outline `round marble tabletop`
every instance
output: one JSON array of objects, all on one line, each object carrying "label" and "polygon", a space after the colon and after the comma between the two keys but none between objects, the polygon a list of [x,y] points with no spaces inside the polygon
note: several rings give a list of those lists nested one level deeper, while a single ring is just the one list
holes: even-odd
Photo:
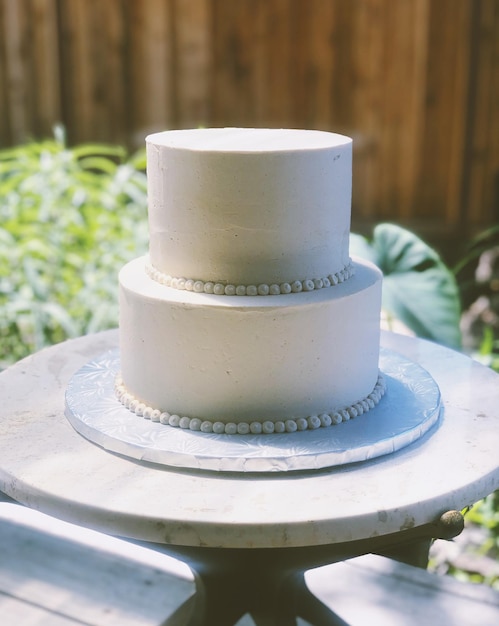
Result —
[{"label": "round marble tabletop", "polygon": [[260,474],[226,473],[171,468],[121,456],[99,447],[76,432],[64,414],[64,394],[70,378],[89,360],[117,345],[117,331],[110,331],[66,342],[42,351],[22,361],[0,374],[2,401],[0,408],[0,490],[22,503],[62,519],[111,534],[141,540],[181,546],[227,548],[289,548],[328,545],[386,535],[433,522],[446,510],[460,509],[493,492],[499,485],[499,376],[487,368],[458,353],[429,342],[384,332],[381,344],[426,368],[441,388],[444,410],[439,424],[417,442],[401,450],[373,460],[322,470]]}]

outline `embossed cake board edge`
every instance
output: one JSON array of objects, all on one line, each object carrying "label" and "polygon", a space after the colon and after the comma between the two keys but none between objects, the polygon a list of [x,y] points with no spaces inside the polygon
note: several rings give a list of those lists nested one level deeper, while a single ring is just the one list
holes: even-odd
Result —
[{"label": "embossed cake board edge", "polygon": [[243,435],[209,434],[168,426],[139,417],[120,404],[114,393],[114,380],[119,371],[119,350],[113,349],[93,359],[74,374],[67,388],[65,414],[70,423],[79,434],[108,451],[136,460],[176,468],[226,472],[260,473],[316,470],[366,461],[393,453],[418,441],[438,423],[443,409],[438,385],[425,369],[397,353],[384,349],[380,352],[380,367],[385,379],[387,392],[378,405],[366,413],[346,422],[325,428],[282,434]]}]

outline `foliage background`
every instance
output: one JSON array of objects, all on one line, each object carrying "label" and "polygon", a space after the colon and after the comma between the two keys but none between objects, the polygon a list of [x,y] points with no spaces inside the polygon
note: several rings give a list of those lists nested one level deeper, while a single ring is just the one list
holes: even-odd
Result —
[{"label": "foliage background", "polygon": [[145,156],[141,153],[128,157],[123,149],[114,146],[96,145],[83,145],[70,149],[65,146],[63,133],[59,128],[54,139],[0,151],[0,369],[38,349],[64,339],[116,326],[118,317],[117,304],[117,273],[126,261],[145,252],[147,248]]}]

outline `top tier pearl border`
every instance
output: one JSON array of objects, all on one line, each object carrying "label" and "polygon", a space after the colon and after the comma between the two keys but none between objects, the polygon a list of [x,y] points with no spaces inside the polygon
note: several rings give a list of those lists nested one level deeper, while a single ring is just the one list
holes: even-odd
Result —
[{"label": "top tier pearl border", "polygon": [[323,427],[327,427],[345,422],[366,412],[373,408],[378,404],[385,393],[386,387],[385,380],[380,372],[376,384],[373,390],[366,398],[343,409],[334,412],[276,421],[229,422],[213,421],[181,416],[147,406],[128,392],[120,376],[115,379],[115,393],[118,400],[128,409],[138,416],[173,427],[206,433],[239,435],[257,434],[290,433],[298,431],[313,430]]},{"label": "top tier pearl border", "polygon": [[322,278],[299,280],[288,282],[268,284],[264,283],[256,285],[243,285],[225,284],[221,282],[204,281],[170,276],[156,269],[148,261],[146,265],[146,272],[151,279],[166,286],[176,289],[209,294],[233,296],[261,296],[287,294],[312,291],[340,284],[353,276],[355,272],[354,264],[350,261],[342,270]]}]

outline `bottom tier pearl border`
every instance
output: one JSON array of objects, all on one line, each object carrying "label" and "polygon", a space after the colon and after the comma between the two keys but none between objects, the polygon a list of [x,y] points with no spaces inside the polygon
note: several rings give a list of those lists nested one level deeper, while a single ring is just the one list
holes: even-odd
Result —
[{"label": "bottom tier pearl border", "polygon": [[147,406],[128,392],[119,374],[115,382],[115,393],[118,400],[128,409],[138,416],[173,427],[206,433],[240,435],[257,434],[290,433],[298,431],[313,430],[324,427],[340,424],[365,413],[376,406],[380,401],[386,390],[386,385],[381,372],[372,392],[365,398],[350,406],[334,412],[276,421],[227,422],[204,420],[194,417],[181,416]]}]

